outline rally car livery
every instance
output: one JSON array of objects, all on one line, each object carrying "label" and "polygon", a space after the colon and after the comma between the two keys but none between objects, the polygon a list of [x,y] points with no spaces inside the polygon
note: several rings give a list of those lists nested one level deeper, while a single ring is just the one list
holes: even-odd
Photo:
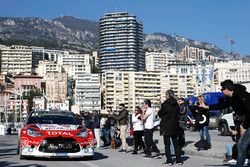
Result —
[{"label": "rally car livery", "polygon": [[34,111],[29,114],[27,120],[26,125],[21,129],[19,135],[18,152],[20,155],[20,159],[31,157],[37,157],[70,158],[79,158],[84,157],[90,159],[94,156],[94,136],[93,131],[84,127],[81,122],[79,118],[73,113],[69,111]]}]

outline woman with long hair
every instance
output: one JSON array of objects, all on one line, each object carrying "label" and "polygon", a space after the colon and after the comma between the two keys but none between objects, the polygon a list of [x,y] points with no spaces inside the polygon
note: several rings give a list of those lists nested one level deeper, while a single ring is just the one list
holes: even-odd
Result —
[{"label": "woman with long hair", "polygon": [[145,145],[142,139],[143,134],[144,130],[144,127],[142,119],[142,110],[138,105],[137,107],[136,105],[135,110],[132,115],[132,121],[134,133],[134,152],[133,150],[132,154],[137,154],[138,148],[138,146],[142,147],[145,151]]}]

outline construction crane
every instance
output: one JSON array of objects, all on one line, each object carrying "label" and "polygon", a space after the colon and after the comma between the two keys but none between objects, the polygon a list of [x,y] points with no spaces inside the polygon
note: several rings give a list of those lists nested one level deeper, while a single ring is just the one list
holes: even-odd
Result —
[{"label": "construction crane", "polygon": [[231,48],[231,52],[230,52],[232,55],[233,51],[233,46],[236,42],[234,39],[228,36],[226,36],[226,38],[230,43]]}]

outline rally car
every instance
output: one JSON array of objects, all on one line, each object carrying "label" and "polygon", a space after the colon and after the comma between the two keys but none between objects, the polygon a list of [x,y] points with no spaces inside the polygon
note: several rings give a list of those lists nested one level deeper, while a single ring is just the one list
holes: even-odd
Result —
[{"label": "rally car", "polygon": [[86,128],[82,124],[79,118],[73,113],[69,111],[46,111],[32,111],[27,118],[27,121],[24,127],[20,129],[19,136],[18,149],[17,153],[20,154],[20,159],[31,157],[59,158],[83,158],[92,159],[94,152],[94,135],[92,130]]}]

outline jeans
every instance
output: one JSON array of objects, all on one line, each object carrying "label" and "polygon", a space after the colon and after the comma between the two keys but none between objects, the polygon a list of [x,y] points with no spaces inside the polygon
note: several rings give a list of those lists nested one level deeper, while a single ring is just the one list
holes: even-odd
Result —
[{"label": "jeans", "polygon": [[116,129],[113,125],[112,127],[111,125],[110,132],[111,140],[115,135]]},{"label": "jeans", "polygon": [[247,128],[245,132],[240,138],[238,144],[238,154],[236,166],[238,167],[242,167],[244,164],[247,154],[247,148],[250,143],[250,128],[248,128],[248,130]]},{"label": "jeans", "polygon": [[209,132],[209,130],[208,126],[204,126],[204,127],[200,129],[199,134],[200,134],[200,138],[201,140],[205,140],[209,143],[207,144],[211,144],[211,140]]},{"label": "jeans", "polygon": [[103,142],[104,142],[104,146],[106,146],[110,145],[111,140],[110,139],[110,130],[108,129],[102,128],[101,130]]},{"label": "jeans", "polygon": [[225,145],[226,155],[231,156],[232,156],[232,152],[233,146],[235,144],[231,143],[228,143]]}]

